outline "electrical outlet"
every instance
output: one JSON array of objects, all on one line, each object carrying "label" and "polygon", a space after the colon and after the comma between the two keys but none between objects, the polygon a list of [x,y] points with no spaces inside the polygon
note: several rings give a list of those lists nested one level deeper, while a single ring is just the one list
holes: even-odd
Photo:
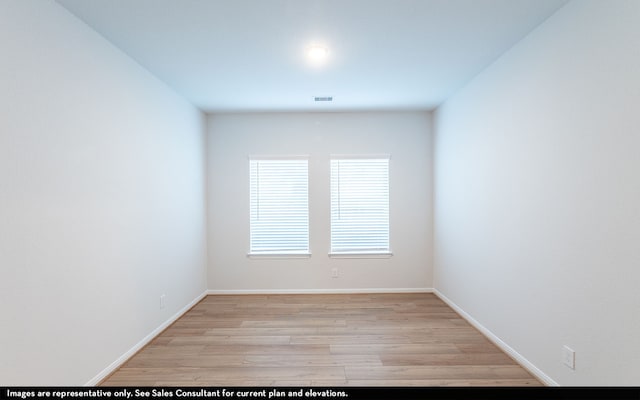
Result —
[{"label": "electrical outlet", "polygon": [[164,294],[163,293],[160,297],[160,309],[164,309],[166,304],[166,295]]},{"label": "electrical outlet", "polygon": [[567,346],[565,344],[562,349],[562,360],[564,364],[568,367],[572,369],[575,369],[575,351]]},{"label": "electrical outlet", "polygon": [[339,274],[338,268],[333,268],[332,271],[332,277],[334,278],[338,278]]}]

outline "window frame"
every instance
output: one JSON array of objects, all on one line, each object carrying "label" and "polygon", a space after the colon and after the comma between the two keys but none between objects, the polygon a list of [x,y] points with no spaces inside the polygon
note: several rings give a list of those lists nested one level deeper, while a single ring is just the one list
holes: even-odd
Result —
[{"label": "window frame", "polygon": [[[329,258],[364,258],[368,259],[377,258],[389,258],[393,256],[391,244],[391,154],[331,154],[329,158],[329,231]],[[356,249],[348,251],[336,251],[333,247],[333,234],[334,230],[333,223],[333,189],[332,174],[333,166],[332,164],[334,160],[373,160],[376,159],[383,159],[387,160],[387,248],[383,250],[379,250]]]},{"label": "window frame", "polygon": [[[248,245],[249,249],[247,253],[248,258],[280,259],[301,258],[311,258],[310,224],[309,189],[309,155],[248,155],[248,161],[249,199],[249,236]],[[294,161],[296,160],[306,161],[306,243],[307,247],[305,250],[297,251],[276,250],[270,251],[258,251],[252,247],[253,243],[254,235],[252,215],[253,213],[253,203],[252,194],[253,190],[252,183],[252,161]]]}]

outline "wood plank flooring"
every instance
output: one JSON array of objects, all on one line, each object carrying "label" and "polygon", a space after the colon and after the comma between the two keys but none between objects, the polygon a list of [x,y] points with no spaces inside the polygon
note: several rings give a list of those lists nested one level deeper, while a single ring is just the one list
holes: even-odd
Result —
[{"label": "wood plank flooring", "polygon": [[218,295],[206,297],[100,384],[118,386],[396,386],[538,386],[542,384],[500,350],[433,294],[281,295]]}]

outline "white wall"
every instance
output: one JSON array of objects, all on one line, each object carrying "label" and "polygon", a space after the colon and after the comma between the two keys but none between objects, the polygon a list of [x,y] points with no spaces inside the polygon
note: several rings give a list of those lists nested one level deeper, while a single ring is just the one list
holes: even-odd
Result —
[{"label": "white wall", "polygon": [[[400,113],[332,113],[216,114],[208,118],[209,253],[208,288],[212,290],[317,290],[430,288],[432,284],[431,139],[431,115],[425,112]],[[388,259],[329,259],[329,154],[391,154],[390,169],[390,232],[393,257]],[[310,213],[310,236],[311,258],[278,260],[248,259],[249,242],[248,155],[309,155]],[[339,268],[339,278],[331,278],[331,268]]]},{"label": "white wall", "polygon": [[[640,155],[640,51],[640,2],[633,0],[611,2],[582,0],[569,3],[455,95],[437,110],[435,122],[435,287],[557,383],[564,385],[640,385]],[[561,364],[561,347],[566,344],[576,351],[576,371]]]},{"label": "white wall", "polygon": [[[82,385],[90,380],[205,290],[206,268],[204,165],[204,116],[53,1],[4,0],[0,2],[0,238],[0,385]],[[159,295],[167,294],[167,307],[159,310]]]}]

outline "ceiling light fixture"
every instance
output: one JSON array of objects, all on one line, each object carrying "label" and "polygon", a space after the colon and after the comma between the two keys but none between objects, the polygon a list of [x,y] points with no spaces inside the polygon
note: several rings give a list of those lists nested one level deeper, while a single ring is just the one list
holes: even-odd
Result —
[{"label": "ceiling light fixture", "polygon": [[320,45],[311,45],[306,50],[307,56],[309,60],[315,63],[319,63],[324,61],[327,57],[329,52],[328,48]]}]

